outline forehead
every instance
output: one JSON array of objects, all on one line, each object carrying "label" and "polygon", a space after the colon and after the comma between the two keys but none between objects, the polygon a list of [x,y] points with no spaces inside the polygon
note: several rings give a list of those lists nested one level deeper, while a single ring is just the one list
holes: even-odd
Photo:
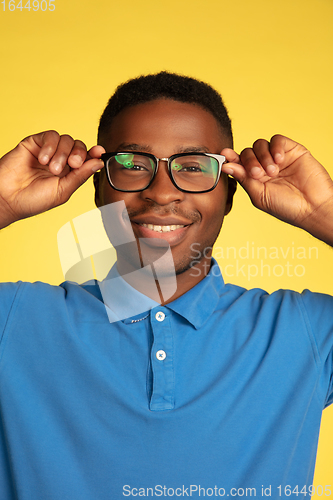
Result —
[{"label": "forehead", "polygon": [[129,107],[120,112],[113,120],[107,137],[103,145],[110,151],[125,149],[126,145],[135,144],[154,154],[164,156],[173,154],[185,147],[201,147],[213,153],[219,153],[225,147],[229,146],[230,140],[223,134],[219,125],[214,116],[199,105],[180,102],[168,99],[157,100]]}]

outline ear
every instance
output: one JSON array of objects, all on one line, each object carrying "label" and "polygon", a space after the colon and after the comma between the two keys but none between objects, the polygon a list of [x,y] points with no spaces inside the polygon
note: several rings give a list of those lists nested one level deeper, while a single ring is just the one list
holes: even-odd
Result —
[{"label": "ear", "polygon": [[228,184],[228,193],[226,205],[225,214],[226,215],[230,212],[233,204],[233,198],[237,188],[237,181],[232,177],[228,176],[227,178]]},{"label": "ear", "polygon": [[98,208],[101,206],[100,195],[99,193],[100,189],[101,172],[99,171],[93,175],[93,180],[95,191],[95,196],[94,198],[96,207]]}]

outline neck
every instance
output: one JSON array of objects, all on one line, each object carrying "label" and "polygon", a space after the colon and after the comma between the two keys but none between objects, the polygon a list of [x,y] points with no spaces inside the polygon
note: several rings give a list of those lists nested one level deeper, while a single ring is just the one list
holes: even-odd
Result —
[{"label": "neck", "polygon": [[117,268],[119,273],[128,284],[143,294],[162,305],[168,304],[184,294],[201,281],[209,272],[211,265],[211,255],[204,256],[201,260],[191,267],[184,270],[180,269],[175,269],[170,251],[169,255],[164,256],[164,258],[156,259],[150,262],[144,262],[140,254],[140,260],[135,261],[127,259],[121,254],[117,252]]}]

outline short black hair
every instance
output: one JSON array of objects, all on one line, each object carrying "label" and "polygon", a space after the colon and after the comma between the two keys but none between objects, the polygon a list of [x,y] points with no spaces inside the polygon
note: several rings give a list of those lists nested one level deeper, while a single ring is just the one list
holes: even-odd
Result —
[{"label": "short black hair", "polygon": [[231,123],[227,110],[220,95],[215,89],[205,82],[186,76],[165,71],[154,74],[150,74],[131,79],[124,83],[118,86],[115,92],[111,97],[100,119],[98,131],[98,142],[100,143],[106,136],[110,128],[112,121],[123,109],[128,107],[162,98],[166,98],[186,103],[192,103],[200,106],[212,114],[216,119],[222,130],[230,139],[233,145],[233,139]]}]

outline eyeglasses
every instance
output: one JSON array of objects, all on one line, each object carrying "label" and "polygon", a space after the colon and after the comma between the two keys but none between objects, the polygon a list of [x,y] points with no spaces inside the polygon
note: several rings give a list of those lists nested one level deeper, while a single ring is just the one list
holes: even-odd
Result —
[{"label": "eyeglasses", "polygon": [[224,156],[215,154],[199,153],[189,153],[175,154],[168,158],[158,158],[153,155],[148,153],[132,152],[120,152],[116,153],[108,153],[102,154],[101,158],[104,162],[109,183],[115,190],[126,192],[137,192],[142,191],[148,188],[152,182],[157,172],[160,161],[168,161],[168,169],[171,180],[177,189],[184,192],[199,193],[209,192],[215,188],[220,177],[222,165],[226,160]]}]

